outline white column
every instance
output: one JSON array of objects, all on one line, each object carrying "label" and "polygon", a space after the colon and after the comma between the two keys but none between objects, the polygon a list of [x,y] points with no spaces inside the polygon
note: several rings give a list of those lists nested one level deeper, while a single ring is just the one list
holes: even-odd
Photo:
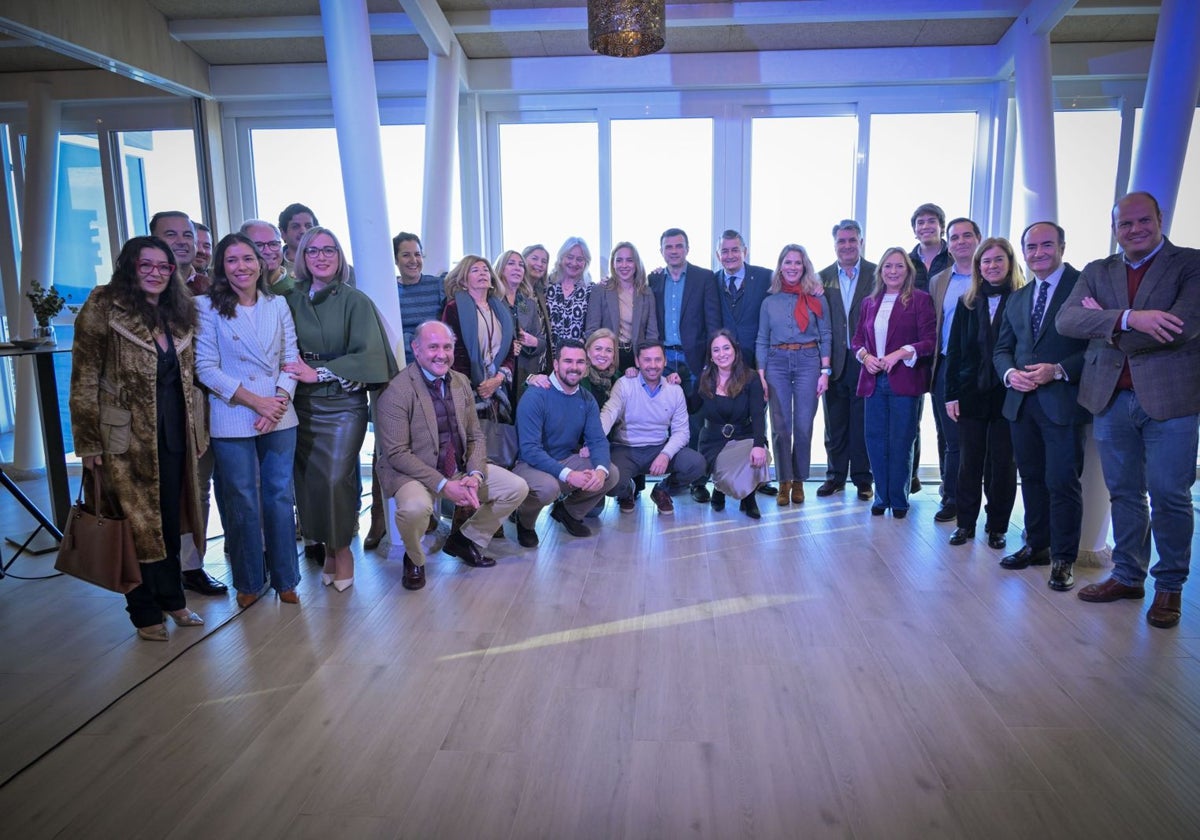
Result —
[{"label": "white column", "polygon": [[451,254],[452,185],[458,133],[460,48],[456,41],[450,44],[449,54],[445,56],[429,53],[426,104],[425,164],[422,235],[427,273],[437,274],[449,269],[456,255]]},{"label": "white column", "polygon": [[1164,0],[1161,6],[1145,96],[1141,135],[1130,179],[1130,190],[1148,191],[1158,200],[1164,217],[1164,232],[1169,233],[1194,115],[1200,95],[1200,62],[1196,57],[1200,42],[1200,4],[1192,0]]},{"label": "white column", "polygon": [[[53,281],[58,171],[58,146],[61,118],[61,103],[50,98],[49,84],[38,84],[28,104],[29,122],[25,159],[24,211],[22,220],[21,295],[19,302],[9,301],[9,317],[19,311],[19,316],[10,328],[14,335],[30,336],[34,322],[32,309],[25,295],[34,279],[47,289]],[[16,396],[12,472],[14,477],[27,476],[44,468],[45,464],[32,359],[20,359],[16,366]]]},{"label": "white column", "polygon": [[381,147],[379,113],[366,0],[321,0],[320,4],[336,130],[350,230],[338,233],[340,237],[347,233],[353,248],[357,287],[373,299],[386,323],[390,342],[395,352],[401,339],[399,302],[395,287],[395,268],[390,242]]},{"label": "white column", "polygon": [[1058,219],[1050,45],[1048,36],[1025,31],[1015,42],[1015,87],[1018,128],[1025,183],[1019,186],[1028,222]]}]

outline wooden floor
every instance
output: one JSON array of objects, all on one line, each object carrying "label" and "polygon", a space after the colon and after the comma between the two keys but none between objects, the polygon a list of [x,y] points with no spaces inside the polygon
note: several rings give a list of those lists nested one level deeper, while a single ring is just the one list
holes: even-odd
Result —
[{"label": "wooden floor", "polygon": [[[680,497],[674,517],[659,517],[646,499],[633,516],[606,509],[596,536],[579,541],[543,516],[541,550],[520,550],[509,531],[494,569],[473,570],[435,553],[424,592],[402,590],[400,562],[384,548],[359,558],[355,585],[344,594],[320,586],[316,567],[304,566],[300,608],[265,600],[238,614],[229,598],[194,598],[206,629],[173,629],[169,645],[137,641],[118,598],[68,579],[0,582],[0,838],[669,838],[1196,837],[1200,813],[1200,589],[1192,583],[1180,627],[1164,632],[1145,625],[1143,602],[1090,605],[1045,587],[1045,568],[1004,573],[984,543],[949,548],[949,526],[933,524],[936,491],[917,495],[910,519],[874,518],[851,496],[817,500],[811,484],[807,504],[780,509],[767,499],[758,525],[731,509],[720,515]],[[50,557],[18,561],[12,571],[29,576],[50,568]],[[208,553],[208,570],[228,581],[219,540]],[[11,529],[20,511],[0,501],[0,524]],[[1106,576],[1103,570],[1082,570],[1080,584]],[[1009,543],[1019,541],[1019,505]]]}]

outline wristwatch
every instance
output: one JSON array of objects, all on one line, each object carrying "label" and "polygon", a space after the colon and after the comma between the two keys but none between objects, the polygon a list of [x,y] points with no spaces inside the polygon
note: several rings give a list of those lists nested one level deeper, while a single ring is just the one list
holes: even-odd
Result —
[{"label": "wristwatch", "polygon": [[828,367],[820,368],[820,373],[828,376],[832,376],[832,368]]},{"label": "wristwatch", "polygon": [[1053,377],[1055,381],[1060,381],[1066,378],[1064,370],[1061,365],[1057,364],[1056,363]]}]

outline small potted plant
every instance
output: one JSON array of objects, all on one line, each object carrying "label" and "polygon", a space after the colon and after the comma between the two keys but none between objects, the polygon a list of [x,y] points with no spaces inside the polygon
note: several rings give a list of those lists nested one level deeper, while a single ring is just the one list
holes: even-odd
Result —
[{"label": "small potted plant", "polygon": [[59,314],[66,305],[66,301],[52,284],[48,290],[43,288],[38,280],[31,280],[30,289],[26,295],[31,302],[36,324],[33,337],[42,339],[44,343],[54,344],[55,340],[54,330],[50,321]]}]

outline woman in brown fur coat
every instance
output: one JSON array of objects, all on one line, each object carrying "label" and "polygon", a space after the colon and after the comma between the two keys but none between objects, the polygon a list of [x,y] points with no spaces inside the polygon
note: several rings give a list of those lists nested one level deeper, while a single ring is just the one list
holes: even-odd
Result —
[{"label": "woman in brown fur coat", "polygon": [[130,524],[144,582],[126,595],[128,612],[141,639],[167,641],[164,613],[169,613],[178,626],[202,625],[202,619],[187,608],[180,576],[180,533],[191,532],[203,553],[203,538],[196,480],[196,458],[208,447],[201,398],[194,384],[194,340],[197,324],[195,305],[177,272],[172,250],[157,237],[137,237],[124,244],[109,284],[93,289],[75,321],[70,400],[72,431],[85,471],[100,469],[102,484],[113,492]]}]

